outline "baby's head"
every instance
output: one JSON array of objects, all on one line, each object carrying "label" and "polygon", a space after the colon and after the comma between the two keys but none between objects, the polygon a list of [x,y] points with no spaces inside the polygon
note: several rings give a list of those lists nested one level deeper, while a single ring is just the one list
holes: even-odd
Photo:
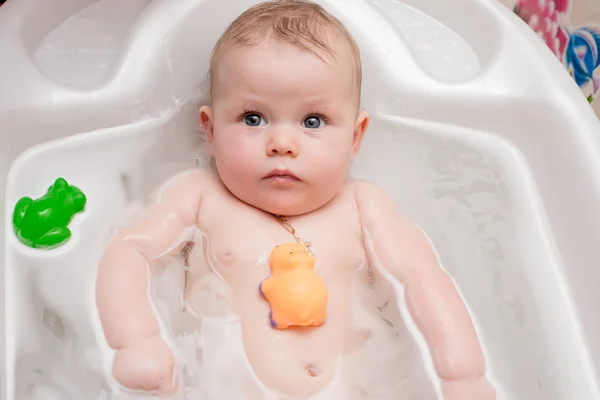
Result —
[{"label": "baby's head", "polygon": [[225,186],[242,201],[270,213],[285,215],[299,215],[315,210],[329,202],[339,191],[345,181],[349,165],[359,150],[368,121],[368,115],[360,110],[361,65],[359,51],[351,35],[339,21],[316,4],[305,1],[284,0],[262,3],[246,11],[231,24],[216,44],[212,54],[210,70],[212,108],[206,105],[200,109],[200,119],[213,149],[217,170]]}]

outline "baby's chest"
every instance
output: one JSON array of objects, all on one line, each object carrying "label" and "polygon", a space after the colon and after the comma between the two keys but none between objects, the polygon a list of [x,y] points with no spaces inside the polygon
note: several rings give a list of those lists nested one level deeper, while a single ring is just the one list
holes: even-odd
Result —
[{"label": "baby's chest", "polygon": [[285,226],[273,216],[263,213],[243,213],[232,213],[216,218],[207,219],[204,224],[205,248],[214,267],[225,275],[233,274],[239,278],[245,277],[252,281],[264,277],[270,273],[269,261],[271,253],[276,246],[285,243],[296,242],[297,238],[310,243],[310,247],[315,259],[315,268],[326,280],[329,275],[335,276],[347,269],[356,269],[364,264],[365,256],[361,234],[356,224],[349,223],[348,218],[335,218],[335,214],[324,218],[300,219],[294,228],[295,236],[290,230],[290,226]]}]

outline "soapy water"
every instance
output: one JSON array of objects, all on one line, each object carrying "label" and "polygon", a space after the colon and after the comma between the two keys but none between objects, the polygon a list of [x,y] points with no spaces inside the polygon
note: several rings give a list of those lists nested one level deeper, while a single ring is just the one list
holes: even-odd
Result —
[{"label": "soapy water", "polygon": [[[191,251],[187,251],[177,260],[155,269],[153,290],[159,311],[170,326],[172,342],[176,344],[184,366],[184,379],[183,399],[203,399],[244,398],[260,400],[276,400],[290,398],[266,388],[255,376],[244,352],[240,319],[233,305],[232,294],[227,284],[213,268],[205,268],[196,278],[188,280],[185,302],[182,295],[185,279],[185,267],[192,272],[209,264],[204,256],[202,243],[195,242]],[[435,399],[435,393],[430,378],[423,367],[422,355],[402,320],[392,285],[370,268],[363,267],[356,270],[349,298],[350,324],[348,331],[368,332],[368,339],[357,351],[341,356],[333,381],[320,392],[309,398],[317,400],[335,399],[380,399],[384,400]],[[307,369],[306,374],[318,374],[318,370]]]},{"label": "soapy water", "polygon": [[[180,362],[183,388],[173,399],[192,399],[196,400],[233,398],[237,399],[268,400],[292,399],[268,389],[255,376],[244,352],[240,318],[234,307],[230,288],[210,262],[201,235],[196,231],[195,242],[189,242],[177,257],[167,256],[154,263],[151,290],[154,305],[163,322],[167,339],[173,345]],[[356,351],[341,357],[334,380],[321,391],[310,398],[316,400],[343,399],[380,399],[385,400],[436,399],[431,382],[422,365],[422,356],[402,320],[392,285],[370,268],[363,267],[356,270],[348,305],[351,315],[348,331],[368,332],[368,340]],[[135,394],[105,392],[100,398],[127,400],[153,398]],[[318,374],[318,365],[315,370],[307,369],[306,374]]]},{"label": "soapy water", "polygon": [[[478,251],[472,251],[491,228],[496,231],[492,239],[497,241],[507,237],[500,230],[510,226],[510,196],[502,190],[503,180],[493,162],[467,145],[452,140],[423,135],[418,131],[397,128],[374,117],[370,131],[378,133],[367,140],[363,149],[365,160],[357,160],[355,175],[373,181],[389,191],[401,209],[423,221],[423,215],[436,215],[426,211],[449,202],[455,215],[461,213],[460,223],[453,231],[447,226],[442,227],[454,236],[457,228],[465,242],[449,247],[445,235],[434,240],[445,264],[449,262],[454,277],[467,274],[471,277],[460,289],[469,289],[469,284],[477,282],[478,291],[495,281],[479,275],[495,272],[481,267],[488,264]],[[184,265],[183,256],[158,260],[153,264],[152,297],[165,325],[165,331],[181,362],[183,388],[172,400],[227,398],[241,398],[229,392],[238,376],[251,376],[241,340],[239,319],[228,301],[231,295],[222,279],[212,270],[207,272],[200,285],[190,292],[185,310],[182,300]],[[401,315],[401,299],[392,284],[381,276],[376,279],[364,268],[358,272],[349,300],[353,329],[371,331],[370,339],[358,352],[342,357],[336,379],[355,393],[348,399],[435,399],[434,383],[428,369],[429,355],[417,342]],[[29,292],[35,297],[30,301],[40,338],[39,343],[26,343],[19,349],[15,374],[16,400],[89,399],[143,400],[159,398],[148,394],[119,392],[105,373],[109,368],[105,351],[96,341],[82,338],[81,327],[70,326],[68,321],[60,318],[61,310],[51,310],[33,286]],[[148,177],[161,169],[159,157],[142,170],[147,175],[131,176],[131,209],[124,212],[134,215],[142,206],[136,199],[148,198],[134,187],[153,187],[164,178]],[[201,235],[193,235],[196,242],[190,255],[191,265],[203,264]],[[487,228],[471,231],[464,225],[471,214]],[[396,161],[386,174],[384,164],[377,166],[366,161],[374,158],[373,151],[377,152],[382,163]],[[254,388],[262,397],[240,396],[249,399],[268,399],[269,393],[256,380]],[[469,303],[480,317],[482,303]],[[488,358],[490,362],[508,357],[495,351],[494,358]],[[456,186],[470,188],[466,193],[451,191]],[[439,157],[443,147],[454,157]],[[465,270],[451,267],[458,262]],[[168,143],[161,143],[162,149],[171,147]],[[97,312],[90,303],[90,314]],[[516,254],[509,250],[504,257]],[[98,260],[89,259],[91,266]]]},{"label": "soapy water", "polygon": [[[171,400],[201,400],[224,399],[274,400],[292,399],[269,390],[255,377],[244,353],[240,319],[232,305],[232,294],[227,284],[215,270],[207,268],[201,239],[187,245],[179,256],[166,256],[152,264],[151,297],[164,326],[167,340],[171,343],[180,362],[183,387]],[[371,399],[392,400],[427,400],[436,398],[430,378],[423,367],[422,355],[402,320],[392,285],[370,268],[357,268],[348,300],[351,314],[349,331],[369,332],[367,341],[356,351],[340,358],[337,375],[331,383],[335,388],[333,392],[327,388],[310,398],[316,400],[344,399],[353,400]],[[148,394],[134,393],[109,387],[95,373],[83,378],[81,368],[82,356],[75,337],[67,337],[65,323],[56,315],[45,309],[42,320],[46,328],[54,332],[45,339],[54,342],[43,345],[48,365],[39,365],[28,378],[18,373],[19,382],[29,381],[26,387],[17,385],[17,398],[25,400],[58,400],[79,399],[82,393],[91,393],[90,383],[97,388],[96,400],[146,400],[159,398]],[[24,366],[39,362],[39,357],[21,357],[20,364]],[[185,270],[199,275],[185,286]],[[50,361],[48,351],[54,352],[54,360]],[[184,286],[186,290],[185,301],[183,294]]]},{"label": "soapy water", "polygon": [[[389,192],[400,208],[424,227],[436,246],[444,265],[456,282],[472,311],[492,374],[500,381],[508,383],[513,391],[507,398],[546,399],[570,398],[564,388],[578,381],[569,374],[582,375],[573,365],[568,331],[562,328],[572,323],[563,318],[562,296],[545,292],[554,286],[542,286],[539,274],[552,270],[552,265],[536,255],[548,252],[531,238],[539,233],[526,225],[531,219],[523,218],[528,200],[519,194],[523,189],[518,166],[506,165],[515,161],[500,145],[494,150],[473,141],[477,137],[490,137],[487,132],[470,132],[459,139],[452,128],[422,121],[407,123],[387,123],[375,115],[371,124],[357,163],[358,176],[377,184]],[[18,305],[17,321],[6,321],[18,325],[25,339],[7,343],[17,348],[15,370],[9,365],[8,378],[16,384],[15,400],[152,399],[157,397],[141,394],[112,393],[105,375],[106,361],[98,343],[81,334],[97,328],[85,327],[90,322],[83,315],[79,320],[69,319],[60,307],[48,303],[49,296],[39,294],[43,286],[59,280],[39,280],[37,288],[31,276],[21,277],[33,265],[23,264],[14,267],[15,282],[28,286],[26,294],[17,290],[8,301]],[[115,46],[123,33],[108,25],[119,22],[121,27],[134,26],[124,20],[133,19],[146,0],[129,1],[124,13],[120,1],[102,1],[108,12],[99,14],[97,6],[66,22],[63,30],[55,32],[39,45],[33,57],[37,67],[50,77],[69,86],[80,88],[96,87],[110,78],[119,54]],[[410,395],[422,377],[422,361],[430,356],[418,352],[402,321],[390,317],[396,295],[390,286],[380,301],[364,302],[360,285],[353,295],[357,315],[366,315],[355,323],[372,323],[380,334],[381,353],[393,357],[392,348],[406,351],[403,367],[416,375],[389,373],[405,384],[403,394]],[[161,143],[130,177],[134,188],[131,199],[146,198],[136,193],[135,186],[153,187],[163,178],[180,169],[180,160],[196,150],[190,143],[197,138],[175,125],[160,137],[171,143]],[[446,74],[465,66],[466,53],[449,54],[430,44],[426,24],[417,23],[409,9],[394,13],[385,12],[390,19],[403,18],[397,25],[422,61],[436,57],[434,70]],[[184,392],[175,398],[212,398],[195,379],[201,366],[195,354],[202,321],[188,310],[183,328],[173,323],[181,332],[171,335],[179,353],[185,357]],[[172,260],[168,267],[156,270],[157,300],[174,307],[173,316],[161,309],[169,321],[184,317],[174,314],[180,308],[181,260]],[[373,112],[381,102],[386,102],[385,93],[367,88],[367,103]],[[72,279],[62,281],[59,290],[67,291],[73,302],[85,301],[70,288],[82,283]],[[365,365],[363,370],[372,375],[373,389],[378,389],[383,379]],[[73,74],[73,68],[64,68],[65,63],[88,66],[86,74]],[[67,37],[69,33],[82,30],[99,39],[91,41],[82,36]],[[161,156],[174,146],[187,147],[174,152],[177,156],[166,160]],[[447,55],[458,61],[452,69],[438,57]],[[94,253],[81,267],[95,271]],[[107,24],[89,23],[88,17],[106,17]],[[431,30],[431,36],[452,40],[452,35]],[[397,342],[382,335],[389,330],[398,333]],[[206,281],[219,288],[219,280],[212,276]],[[497,124],[498,134],[501,138],[507,125]],[[75,55],[79,43],[84,43],[86,51]],[[197,121],[197,107],[193,107],[193,117],[184,120]],[[107,191],[119,191],[118,186],[102,187]],[[199,291],[198,296],[210,297],[210,291]],[[481,121],[487,117],[474,115],[474,120]],[[171,298],[165,292],[170,286],[172,290]],[[66,29],[68,21],[76,29]],[[90,303],[89,314],[96,312]],[[453,113],[451,107],[441,113]],[[228,329],[235,330],[234,320]],[[450,50],[457,46],[440,46]]]}]

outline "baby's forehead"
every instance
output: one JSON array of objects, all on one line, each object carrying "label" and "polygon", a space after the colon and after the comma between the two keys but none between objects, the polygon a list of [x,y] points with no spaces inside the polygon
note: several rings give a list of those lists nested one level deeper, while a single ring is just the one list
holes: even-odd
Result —
[{"label": "baby's forehead", "polygon": [[212,82],[221,69],[219,65],[226,53],[236,49],[236,45],[251,46],[256,45],[268,38],[274,38],[312,53],[324,60],[328,59],[335,61],[339,59],[349,57],[348,63],[354,67],[354,76],[360,89],[362,77],[360,55],[360,51],[352,35],[340,20],[319,5],[310,0],[280,0],[276,1],[264,1],[248,9],[232,22],[218,40],[212,52],[209,73]]},{"label": "baby's forehead", "polygon": [[[266,38],[263,40],[251,45],[233,44],[223,53],[220,60],[215,66],[218,71],[220,64],[227,62],[231,68],[231,62],[239,61],[239,57],[249,57],[246,62],[261,62],[260,57],[264,58],[269,57],[270,59],[279,57],[285,59],[291,58],[300,59],[315,58],[321,61],[322,64],[332,68],[352,65],[348,62],[352,59],[347,49],[342,42],[332,43],[330,52],[325,50],[309,46],[293,44],[274,38]],[[243,68],[243,65],[238,66]]]},{"label": "baby's forehead", "polygon": [[273,38],[265,38],[265,40],[252,45],[235,44],[230,46],[222,53],[219,61],[214,66],[211,76],[211,93],[214,94],[225,87],[229,90],[235,90],[240,81],[258,80],[257,84],[262,85],[274,84],[276,82],[286,82],[286,77],[293,82],[305,80],[306,85],[310,84],[309,80],[322,80],[323,84],[338,83],[349,86],[354,90],[360,91],[360,72],[353,63],[351,53],[342,40],[330,39],[328,43],[331,47],[331,52],[326,52],[321,49],[309,48],[292,44]]}]

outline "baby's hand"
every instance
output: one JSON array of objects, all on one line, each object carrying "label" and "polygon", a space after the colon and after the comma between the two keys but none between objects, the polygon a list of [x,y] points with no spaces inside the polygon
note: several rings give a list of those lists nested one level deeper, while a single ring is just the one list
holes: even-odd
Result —
[{"label": "baby's hand", "polygon": [[443,400],[496,400],[496,395],[495,390],[488,380],[484,377],[472,380],[464,380],[442,381]]},{"label": "baby's hand", "polygon": [[158,336],[141,339],[130,346],[121,349],[116,352],[113,365],[113,375],[118,383],[131,390],[138,390],[150,392],[157,392],[161,395],[172,395],[175,391],[175,381],[174,376],[175,358],[173,353],[165,342]]}]

